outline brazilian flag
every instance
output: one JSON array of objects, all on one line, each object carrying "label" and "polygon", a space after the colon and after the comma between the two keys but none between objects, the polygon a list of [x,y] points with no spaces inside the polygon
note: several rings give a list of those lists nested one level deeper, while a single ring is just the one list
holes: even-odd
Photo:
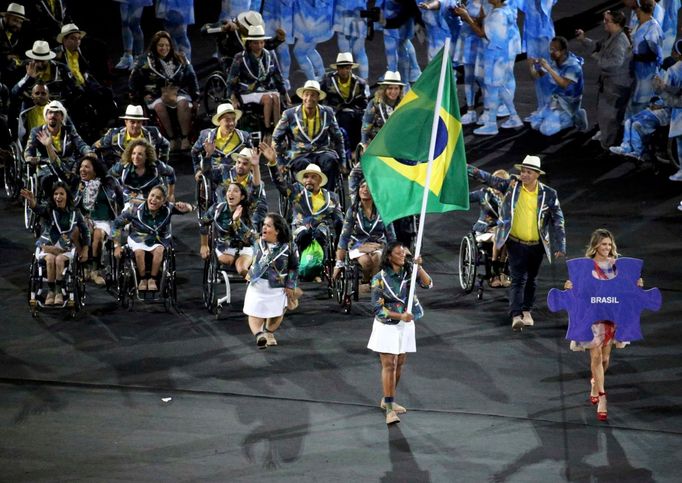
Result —
[{"label": "brazilian flag", "polygon": [[[388,223],[399,218],[420,213],[425,184],[433,122],[443,56],[443,48],[430,63],[367,148],[361,159],[362,169],[378,210],[384,222]],[[427,212],[434,213],[469,209],[469,192],[464,145],[457,96],[456,83],[449,57],[446,68],[437,130],[433,164],[428,194]]]}]

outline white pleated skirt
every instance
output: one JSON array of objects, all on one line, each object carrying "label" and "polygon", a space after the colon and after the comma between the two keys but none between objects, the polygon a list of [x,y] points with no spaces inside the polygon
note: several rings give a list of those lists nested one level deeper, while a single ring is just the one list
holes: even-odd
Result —
[{"label": "white pleated skirt", "polygon": [[415,322],[411,322],[407,323],[402,321],[394,325],[381,323],[376,318],[373,323],[372,332],[368,343],[367,348],[375,352],[393,354],[401,354],[409,352],[416,352]]},{"label": "white pleated skirt", "polygon": [[270,288],[268,280],[263,279],[259,279],[248,284],[245,297],[243,312],[247,315],[262,318],[268,318],[277,317],[283,315],[287,300],[284,288]]}]

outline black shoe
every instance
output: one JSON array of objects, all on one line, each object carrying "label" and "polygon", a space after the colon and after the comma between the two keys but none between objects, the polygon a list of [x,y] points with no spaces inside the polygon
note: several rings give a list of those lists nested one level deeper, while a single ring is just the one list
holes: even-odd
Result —
[{"label": "black shoe", "polygon": [[256,336],[256,343],[260,350],[261,349],[266,349],[267,345],[267,338],[265,333],[263,332],[259,332]]}]

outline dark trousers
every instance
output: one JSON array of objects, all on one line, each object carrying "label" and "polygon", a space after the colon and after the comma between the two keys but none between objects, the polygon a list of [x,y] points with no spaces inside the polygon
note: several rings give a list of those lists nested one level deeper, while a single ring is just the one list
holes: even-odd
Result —
[{"label": "dark trousers", "polygon": [[292,160],[290,166],[294,174],[306,168],[310,163],[317,165],[328,178],[328,182],[325,188],[329,191],[334,191],[336,186],[339,170],[339,166],[338,155],[334,152],[322,151],[320,152],[308,153]]},{"label": "dark trousers", "polygon": [[511,317],[522,314],[523,311],[530,311],[533,307],[535,300],[536,282],[536,278],[545,253],[543,245],[541,242],[534,245],[528,245],[508,239],[506,243],[508,254],[509,267],[511,278],[511,284],[509,292],[509,310]]}]

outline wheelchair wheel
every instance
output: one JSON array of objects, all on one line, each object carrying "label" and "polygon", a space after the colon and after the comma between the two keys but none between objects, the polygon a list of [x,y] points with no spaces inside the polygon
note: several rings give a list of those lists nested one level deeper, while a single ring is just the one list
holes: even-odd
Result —
[{"label": "wheelchair wheel", "polygon": [[204,270],[204,278],[203,297],[204,305],[211,314],[217,315],[218,311],[218,305],[217,301],[218,297],[217,292],[218,294],[217,288],[219,284],[219,276],[217,256],[213,252],[211,256],[205,263]]},{"label": "wheelchair wheel", "polygon": [[162,274],[160,292],[164,302],[164,306],[167,312],[171,312],[171,309],[177,308],[177,285],[175,267],[175,253],[173,248],[170,248],[162,265]]},{"label": "wheelchair wheel", "polygon": [[208,78],[204,86],[204,107],[209,118],[216,111],[217,107],[220,103],[226,102],[226,93],[227,87],[226,80],[221,72],[213,72]]},{"label": "wheelchair wheel", "polygon": [[19,195],[21,188],[21,154],[16,144],[12,143],[10,146],[10,150],[12,159],[5,164],[4,173],[4,184],[6,195],[9,199],[16,199]]},{"label": "wheelchair wheel", "polygon": [[328,239],[324,250],[325,254],[325,258],[323,266],[323,275],[327,281],[327,287],[328,297],[333,298],[336,292],[335,287],[335,281],[333,277],[333,273],[335,265],[335,257],[334,238],[332,234]]},{"label": "wheelchair wheel", "polygon": [[78,255],[76,254],[68,270],[65,284],[68,298],[67,307],[70,307],[70,314],[72,318],[76,316],[79,311],[84,307],[85,293],[85,285],[84,268],[78,259]]},{"label": "wheelchair wheel", "polygon": [[342,267],[338,277],[333,281],[333,288],[336,300],[339,305],[343,305],[345,299],[347,288],[346,289],[347,277],[346,273],[350,269],[347,267]]},{"label": "wheelchair wheel", "polygon": [[118,300],[121,307],[129,310],[133,309],[136,296],[136,291],[137,283],[135,271],[135,266],[132,258],[124,255],[119,262],[119,266],[120,272],[117,277],[118,281]]},{"label": "wheelchair wheel", "polygon": [[115,259],[113,241],[108,237],[103,244],[103,250],[101,256],[103,260],[105,260],[106,264],[103,268],[103,274],[105,281],[105,286],[108,291],[110,291],[115,287],[117,287],[118,277],[118,259]]},{"label": "wheelchair wheel", "polygon": [[343,175],[339,172],[335,190],[340,202],[340,207],[343,214],[345,214],[347,209],[346,194],[346,186],[345,181]]},{"label": "wheelchair wheel", "polygon": [[[24,225],[27,230],[33,231],[35,224],[36,219],[35,214],[31,208],[29,204],[28,200],[24,199]],[[33,193],[35,199],[37,199],[38,193],[37,178],[34,174],[29,176],[26,180],[26,188]]]},{"label": "wheelchair wheel", "polygon": [[211,205],[213,199],[213,195],[210,182],[206,176],[202,174],[199,180],[196,184],[195,195],[197,210],[197,215],[200,219]]},{"label": "wheelchair wheel", "polygon": [[29,307],[34,318],[37,317],[37,311],[39,304],[38,298],[41,294],[42,290],[42,277],[39,272],[38,261],[34,253],[31,263],[29,277],[28,300]]},{"label": "wheelchair wheel", "polygon": [[473,234],[468,234],[461,240],[459,255],[459,262],[458,266],[459,270],[459,279],[461,288],[468,294],[473,290],[475,284],[477,267],[477,251],[478,249]]}]

